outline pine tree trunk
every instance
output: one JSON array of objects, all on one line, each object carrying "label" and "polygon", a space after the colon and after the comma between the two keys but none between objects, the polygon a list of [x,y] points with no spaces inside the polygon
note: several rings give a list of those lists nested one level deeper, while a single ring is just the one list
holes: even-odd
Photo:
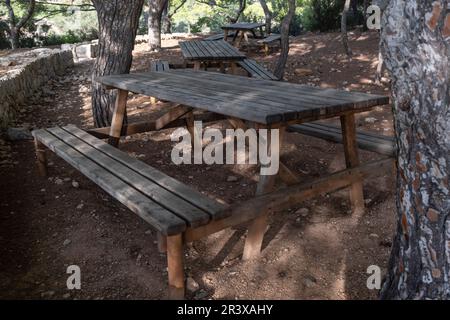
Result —
[{"label": "pine tree trunk", "polygon": [[449,181],[450,159],[450,86],[450,14],[447,9],[448,0],[391,0],[383,15],[382,21],[382,44],[386,67],[391,74],[398,155],[397,168],[397,197],[398,225],[389,264],[389,271],[381,292],[381,299],[450,299],[450,192]]},{"label": "pine tree trunk", "polygon": [[112,115],[116,95],[116,91],[107,90],[102,86],[94,81],[96,77],[105,75],[129,73],[132,61],[132,53],[139,21],[139,17],[142,10],[144,0],[92,0],[98,14],[99,30],[99,44],[98,55],[94,64],[93,79],[92,108],[95,125],[97,127],[110,126]]},{"label": "pine tree trunk", "polygon": [[148,3],[149,7],[148,22],[148,42],[150,51],[159,51],[161,48],[161,34],[162,16],[164,8],[167,4],[167,0],[149,0]]},{"label": "pine tree trunk", "polygon": [[281,25],[281,50],[279,59],[278,59],[276,67],[274,72],[275,76],[279,79],[283,79],[285,67],[287,60],[289,52],[289,34],[290,24],[295,13],[296,4],[296,0],[288,0],[289,9],[287,15],[283,19]]}]

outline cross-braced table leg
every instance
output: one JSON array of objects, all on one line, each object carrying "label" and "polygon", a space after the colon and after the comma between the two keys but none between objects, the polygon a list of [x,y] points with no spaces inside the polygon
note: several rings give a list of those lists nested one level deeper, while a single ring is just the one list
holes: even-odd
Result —
[{"label": "cross-braced table leg", "polygon": [[[243,260],[249,260],[257,257],[260,253],[263,240],[267,228],[268,212],[266,209],[259,217],[252,221],[250,226],[248,232],[244,248],[243,256]],[[277,174],[273,175],[264,175],[260,174],[258,185],[257,184],[256,196],[266,194],[271,192],[274,188]],[[279,130],[279,147],[281,148],[282,141],[284,136],[285,128],[271,130]],[[270,131],[269,129],[268,137],[267,146],[270,151],[271,148]],[[262,165],[260,170],[264,169]]]}]

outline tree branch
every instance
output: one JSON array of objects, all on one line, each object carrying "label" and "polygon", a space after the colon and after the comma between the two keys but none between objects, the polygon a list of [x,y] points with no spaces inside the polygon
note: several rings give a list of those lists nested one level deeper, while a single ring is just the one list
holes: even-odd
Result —
[{"label": "tree branch", "polygon": [[172,16],[175,15],[178,10],[182,8],[181,7],[188,1],[186,0],[182,0],[182,1],[179,6],[176,7],[171,14],[168,15],[169,19],[170,18],[174,17]]},{"label": "tree branch", "polygon": [[29,3],[28,9],[26,13],[17,24],[16,27],[17,29],[21,29],[29,20],[32,16],[34,12],[36,0],[30,0],[30,5]]}]

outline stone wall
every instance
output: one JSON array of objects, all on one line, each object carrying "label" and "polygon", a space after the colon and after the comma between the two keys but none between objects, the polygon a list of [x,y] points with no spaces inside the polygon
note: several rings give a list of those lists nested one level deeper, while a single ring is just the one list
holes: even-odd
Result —
[{"label": "stone wall", "polygon": [[73,56],[71,51],[66,51],[47,49],[36,49],[34,50],[14,53],[0,59],[0,64],[2,68],[8,68],[1,74],[0,81],[0,128],[5,128],[14,117],[16,112],[20,106],[26,102],[27,97],[29,97],[45,83],[53,77],[63,75],[68,67],[73,67]]}]

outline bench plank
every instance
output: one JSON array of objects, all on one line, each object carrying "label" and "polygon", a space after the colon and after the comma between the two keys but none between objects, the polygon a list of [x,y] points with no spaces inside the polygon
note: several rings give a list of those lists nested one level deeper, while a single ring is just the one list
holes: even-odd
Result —
[{"label": "bench plank", "polygon": [[270,35],[266,37],[263,39],[258,40],[257,42],[262,44],[266,44],[277,41],[281,41],[281,35],[279,34],[270,34]]},{"label": "bench plank", "polygon": [[225,210],[227,206],[207,197],[199,192],[154,168],[136,159],[130,157],[124,153],[108,144],[104,143],[100,140],[73,125],[69,125],[62,128],[69,131],[73,134],[73,135],[80,138],[122,164],[138,172],[143,176],[149,179],[160,186],[176,194],[183,199],[193,205],[205,211],[210,215],[212,220],[220,219],[227,216],[229,214]]},{"label": "bench plank", "polygon": [[246,59],[238,62],[239,65],[250,74],[250,76],[258,79],[269,80],[278,80],[278,79],[275,75],[265,68],[252,59]]},{"label": "bench plank", "polygon": [[[342,132],[339,126],[331,125],[333,124],[315,123],[305,123],[298,125],[293,125],[288,127],[288,131],[315,137],[337,143],[342,143],[343,141]],[[382,136],[371,133],[363,132],[359,130],[356,135],[358,147],[362,149],[386,155],[390,156],[394,156],[395,152],[395,143],[393,137]]]},{"label": "bench plank", "polygon": [[165,235],[173,235],[183,232],[186,228],[186,222],[150,199],[143,194],[103,168],[70,146],[59,139],[54,135],[44,129],[33,131],[33,136],[56,154],[97,184],[105,191],[120,202],[126,206],[159,231]]},{"label": "bench plank", "polygon": [[156,184],[150,180],[110,157],[85,142],[79,138],[71,135],[69,130],[65,130],[61,128],[56,127],[47,130],[79,152],[105,169],[150,198],[155,202],[173,213],[187,222],[188,225],[200,225],[205,224],[210,220],[210,216],[205,212],[178,197],[174,194]]}]

